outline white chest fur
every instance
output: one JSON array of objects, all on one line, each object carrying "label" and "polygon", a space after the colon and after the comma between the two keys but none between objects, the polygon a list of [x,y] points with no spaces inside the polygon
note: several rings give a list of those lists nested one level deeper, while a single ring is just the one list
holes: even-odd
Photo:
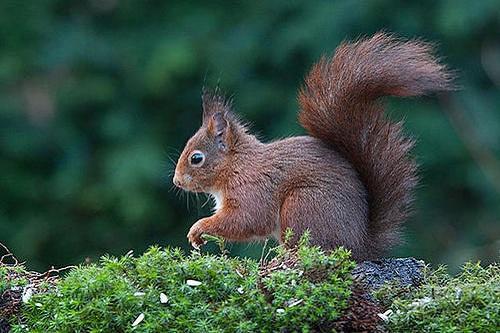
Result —
[{"label": "white chest fur", "polygon": [[213,212],[216,213],[223,207],[223,196],[221,192],[216,191],[214,192],[209,193],[214,203]]}]

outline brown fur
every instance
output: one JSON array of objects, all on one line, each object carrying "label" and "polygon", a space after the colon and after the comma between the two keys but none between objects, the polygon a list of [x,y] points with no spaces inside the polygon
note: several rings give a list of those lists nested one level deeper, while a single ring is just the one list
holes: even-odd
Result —
[{"label": "brown fur", "polygon": [[[449,88],[450,77],[445,70],[430,54],[430,46],[418,41],[401,41],[380,32],[369,39],[339,46],[332,59],[322,58],[312,69],[299,93],[300,122],[311,136],[294,137],[269,143],[263,143],[249,133],[232,112],[230,104],[221,97],[207,92],[203,93],[203,125],[188,142],[177,163],[174,184],[190,191],[211,193],[220,198],[220,205],[214,215],[202,219],[193,225],[188,235],[191,244],[197,247],[203,243],[200,237],[204,233],[218,235],[233,241],[260,239],[273,236],[282,242],[286,228],[292,228],[295,242],[305,230],[309,230],[312,244],[319,245],[327,251],[341,245],[351,249],[354,259],[360,260],[376,257],[399,240],[399,225],[407,217],[417,181],[415,162],[407,156],[414,143],[401,134],[401,123],[393,123],[384,118],[382,106],[375,99],[385,95],[414,96]],[[195,150],[205,153],[205,163],[200,166],[189,165],[190,154]]]}]

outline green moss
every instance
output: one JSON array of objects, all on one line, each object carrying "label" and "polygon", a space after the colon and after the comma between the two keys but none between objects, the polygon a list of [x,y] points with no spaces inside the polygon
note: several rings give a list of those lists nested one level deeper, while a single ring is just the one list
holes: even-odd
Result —
[{"label": "green moss", "polygon": [[[350,274],[354,266],[347,251],[340,249],[328,255],[317,248],[307,246],[307,239],[303,239],[298,248],[291,251],[279,247],[272,250],[275,258],[263,264],[251,259],[232,258],[226,255],[211,255],[193,251],[187,255],[178,249],[153,247],[139,257],[128,255],[119,258],[103,257],[98,264],[80,266],[71,270],[58,280],[44,284],[39,275],[27,272],[22,266],[0,266],[0,295],[12,287],[33,284],[29,277],[37,276],[36,293],[19,311],[11,311],[12,332],[259,332],[290,332],[329,331],[346,311],[351,293],[352,280]],[[500,321],[500,269],[497,263],[483,269],[479,264],[465,264],[459,276],[451,277],[443,267],[433,271],[427,268],[423,284],[418,287],[403,287],[395,284],[387,285],[377,291],[376,296],[384,307],[391,310],[386,325],[390,332],[495,332]]]},{"label": "green moss", "polygon": [[497,332],[500,321],[500,268],[498,264],[493,264],[485,268],[476,263],[467,263],[456,277],[450,277],[444,267],[426,273],[425,281],[419,288],[404,288],[392,285],[386,286],[377,292],[377,297],[394,312],[389,316],[388,326],[391,331],[400,332],[416,331],[421,332]]},{"label": "green moss", "polygon": [[26,277],[27,273],[23,265],[0,265],[0,296],[7,290],[16,287],[21,287],[25,286],[28,282]]},{"label": "green moss", "polygon": [[8,288],[7,273],[7,267],[0,266],[0,294],[1,294]]},{"label": "green moss", "polygon": [[[347,251],[340,249],[327,256],[321,250],[302,245],[296,253],[282,252],[267,266],[262,267],[254,260],[231,258],[225,255],[217,256],[196,252],[186,255],[178,249],[154,247],[138,258],[129,255],[119,258],[104,257],[98,265],[85,265],[72,270],[47,292],[35,295],[22,309],[22,316],[13,320],[13,332],[214,332],[250,332],[254,331],[271,332],[285,328],[289,330],[306,332],[323,323],[338,318],[347,305],[351,286],[350,272],[354,265]],[[169,298],[167,303],[160,302],[161,292]],[[133,328],[133,323],[142,314],[145,318]],[[289,267],[279,267],[278,263],[288,263]],[[187,280],[199,281],[200,285],[194,285]]]}]

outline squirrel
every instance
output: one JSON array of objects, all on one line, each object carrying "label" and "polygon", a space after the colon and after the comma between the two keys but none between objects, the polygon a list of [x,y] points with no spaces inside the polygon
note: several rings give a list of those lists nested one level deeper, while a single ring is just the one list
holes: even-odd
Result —
[{"label": "squirrel", "polygon": [[173,183],[186,191],[209,193],[215,201],[214,215],[199,220],[189,229],[188,240],[194,248],[204,245],[203,234],[220,236],[229,241],[248,241],[273,237],[283,244],[287,229],[292,229],[292,238],[286,242],[292,246],[308,230],[310,244],[329,251],[341,246],[350,250],[354,259],[358,261],[378,258],[386,251],[400,242],[401,225],[411,212],[414,190],[418,181],[416,162],[409,155],[414,144],[413,140],[403,135],[401,122],[392,122],[386,118],[380,96],[416,96],[438,91],[452,90],[452,73],[433,56],[431,44],[416,40],[402,40],[381,31],[371,37],[341,44],[332,57],[322,57],[312,68],[298,94],[299,122],[310,135],[291,137],[267,143],[259,141],[233,111],[231,102],[216,92],[204,90],[202,97],[203,122],[201,127],[188,141],[177,163]]}]

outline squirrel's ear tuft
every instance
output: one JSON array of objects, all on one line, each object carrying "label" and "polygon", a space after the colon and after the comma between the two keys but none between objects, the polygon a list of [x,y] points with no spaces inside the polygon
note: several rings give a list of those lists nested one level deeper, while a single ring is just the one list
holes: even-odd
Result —
[{"label": "squirrel's ear tuft", "polygon": [[217,94],[217,90],[213,92],[204,89],[202,96],[203,114],[203,123],[206,127],[209,133],[214,139],[219,149],[226,151],[231,142],[231,118],[230,114],[231,110],[231,103],[225,99],[220,95]]},{"label": "squirrel's ear tuft", "polygon": [[231,101],[227,100],[221,95],[219,93],[218,88],[213,91],[204,88],[202,94],[203,121],[204,124],[207,124],[210,119],[217,113],[228,114],[231,110]]}]

